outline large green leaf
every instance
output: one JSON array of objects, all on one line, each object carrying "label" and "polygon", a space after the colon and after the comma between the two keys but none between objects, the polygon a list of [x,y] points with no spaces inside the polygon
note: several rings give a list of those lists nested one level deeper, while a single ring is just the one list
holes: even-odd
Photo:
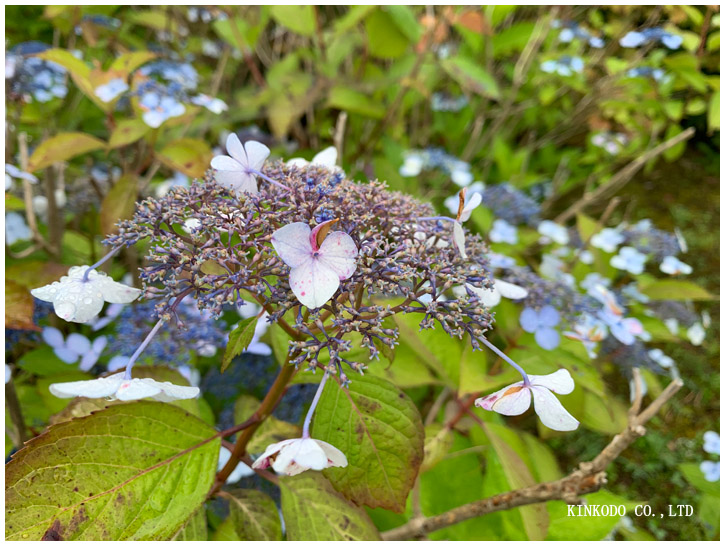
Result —
[{"label": "large green leaf", "polygon": [[385,114],[385,108],[381,103],[358,91],[342,86],[336,86],[330,89],[328,97],[327,107],[335,108],[377,119],[382,118]]},{"label": "large green leaf", "polygon": [[377,530],[365,512],[350,503],[332,487],[330,483],[318,472],[308,471],[295,477],[287,477],[280,479],[281,499],[281,508],[285,523],[288,540],[380,540]]},{"label": "large green leaf", "polygon": [[220,492],[220,496],[229,501],[229,517],[222,524],[225,528],[225,540],[282,541],[281,521],[274,501],[265,493],[255,490],[239,489],[237,490]]},{"label": "large green leaf", "polygon": [[674,279],[664,279],[656,281],[641,288],[641,292],[653,300],[706,300],[714,298],[708,291],[689,281]]},{"label": "large green leaf", "polygon": [[320,400],[314,421],[313,436],[334,445],[346,455],[349,466],[342,468],[332,468],[325,470],[325,474],[339,491],[358,504],[402,511],[409,491],[412,487],[423,459],[424,430],[417,408],[407,395],[385,380],[367,375],[354,378],[347,390],[332,380],[326,385]]},{"label": "large green leaf", "polygon": [[150,131],[150,127],[140,119],[130,119],[120,121],[111,134],[109,142],[109,148],[113,149],[127,145],[137,141]]},{"label": "large green leaf", "polygon": [[201,178],[209,167],[212,156],[211,150],[207,143],[201,140],[192,138],[181,138],[170,143],[157,153],[157,158],[165,165],[172,169],[180,171],[190,177]]},{"label": "large green leaf", "polygon": [[131,218],[135,210],[137,193],[137,178],[130,174],[126,174],[116,181],[112,188],[104,198],[101,207],[100,215],[101,231],[105,234],[109,234],[114,233],[117,229],[117,221]]},{"label": "large green leaf", "polygon": [[378,9],[366,17],[365,22],[365,27],[368,38],[368,48],[371,55],[378,58],[389,59],[400,57],[407,50],[409,43],[409,38],[400,30],[393,17],[388,13]]},{"label": "large green leaf", "polygon": [[208,530],[206,513],[203,504],[186,522],[176,534],[173,539],[176,541],[204,541],[208,540]]},{"label": "large green leaf", "polygon": [[28,170],[32,172],[42,169],[56,162],[64,161],[85,153],[106,147],[104,142],[88,134],[77,132],[69,132],[56,135],[42,142],[35,150],[29,160]]},{"label": "large green leaf", "polygon": [[86,417],[55,425],[28,443],[6,466],[6,540],[39,540],[50,528],[64,540],[166,540],[172,537],[203,502],[214,479],[220,444],[216,431],[195,417],[170,404],[146,401],[113,406]]}]

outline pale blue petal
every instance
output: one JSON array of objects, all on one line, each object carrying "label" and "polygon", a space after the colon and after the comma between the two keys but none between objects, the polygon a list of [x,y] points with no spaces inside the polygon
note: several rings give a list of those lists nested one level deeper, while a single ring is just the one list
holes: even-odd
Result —
[{"label": "pale blue petal", "polygon": [[538,318],[540,326],[551,327],[556,326],[560,320],[560,316],[558,311],[553,307],[549,305],[545,306],[539,311]]},{"label": "pale blue petal", "polygon": [[530,308],[525,308],[522,312],[520,316],[520,324],[524,331],[531,333],[534,333],[537,329],[539,325],[539,320],[538,313],[534,309]]},{"label": "pale blue petal", "polygon": [[560,339],[559,332],[552,328],[543,327],[536,330],[535,335],[535,340],[540,347],[547,350],[553,350],[559,345]]}]

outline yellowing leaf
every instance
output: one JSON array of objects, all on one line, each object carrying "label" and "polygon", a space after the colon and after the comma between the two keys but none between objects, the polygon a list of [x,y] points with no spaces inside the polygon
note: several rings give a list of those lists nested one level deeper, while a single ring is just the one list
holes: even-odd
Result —
[{"label": "yellowing leaf", "polygon": [[29,160],[29,171],[36,171],[44,168],[58,161],[64,161],[85,153],[106,147],[106,143],[93,136],[84,133],[76,132],[70,132],[66,133],[61,133],[42,142],[35,150]]},{"label": "yellowing leaf", "polygon": [[33,309],[34,307],[33,298],[28,289],[17,283],[7,279],[5,281],[5,327],[13,329],[32,330],[39,331],[40,329],[33,323]]},{"label": "yellowing leaf", "polygon": [[116,232],[117,228],[116,224],[119,220],[132,218],[135,208],[135,203],[137,195],[137,178],[128,174],[121,177],[114,185],[105,197],[101,206],[100,220],[102,233],[107,235]]},{"label": "yellowing leaf", "polygon": [[150,128],[140,119],[121,120],[111,134],[109,142],[109,148],[113,149],[127,145],[137,141],[149,132]]},{"label": "yellowing leaf", "polygon": [[212,153],[210,148],[207,143],[201,140],[192,138],[183,138],[172,142],[164,147],[157,155],[158,159],[170,168],[181,172],[189,176],[197,178],[203,177],[210,164]]},{"label": "yellowing leaf", "polygon": [[316,26],[314,8],[312,5],[276,5],[270,7],[271,15],[278,23],[303,36],[311,36],[315,34]]}]

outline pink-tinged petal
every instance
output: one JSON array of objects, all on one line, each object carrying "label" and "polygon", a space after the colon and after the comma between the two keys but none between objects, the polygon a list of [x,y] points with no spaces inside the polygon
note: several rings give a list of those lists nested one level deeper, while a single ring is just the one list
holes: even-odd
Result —
[{"label": "pink-tinged petal", "polygon": [[224,155],[220,155],[212,158],[211,163],[212,168],[222,171],[234,171],[243,172],[243,165],[236,160],[231,157]]},{"label": "pink-tinged petal", "polygon": [[321,223],[313,228],[309,236],[311,248],[316,251],[319,250],[318,240],[319,232],[323,230],[323,240],[329,232],[331,227],[339,220],[337,219],[333,219]]},{"label": "pink-tinged petal", "polygon": [[229,156],[234,159],[243,166],[247,166],[248,162],[247,154],[239,138],[234,132],[228,135],[226,142],[226,150]]},{"label": "pink-tinged petal", "polygon": [[272,444],[267,447],[262,455],[253,462],[252,468],[263,469],[267,468],[271,466],[271,462],[270,458],[276,454],[285,446],[294,441],[295,440],[284,440],[284,441]]},{"label": "pink-tinged petal", "polygon": [[463,259],[467,259],[467,255],[465,249],[465,235],[462,224],[458,221],[454,221],[453,232],[453,241],[460,254]]},{"label": "pink-tinged petal", "polygon": [[308,469],[321,470],[327,467],[327,457],[322,449],[314,440],[308,438],[306,439],[297,439],[292,443],[282,449],[272,465],[273,469],[280,474],[295,475]]},{"label": "pink-tinged petal", "polygon": [[78,396],[82,396],[90,398],[103,398],[108,397],[114,394],[123,380],[123,374],[119,373],[108,377],[90,380],[51,384],[49,388],[50,392],[55,396],[61,398],[70,398]]},{"label": "pink-tinged petal", "polygon": [[529,377],[533,386],[539,386],[544,387],[558,394],[569,394],[575,389],[575,384],[568,369],[560,369],[555,372],[550,374],[541,376],[537,375],[530,375]]},{"label": "pink-tinged petal", "polygon": [[[528,409],[531,397],[527,388],[523,387],[523,382],[517,382],[517,383],[507,386],[495,392],[484,397],[479,398],[475,401],[475,405],[483,409],[500,413],[499,407],[505,411],[518,411],[518,413],[502,413],[508,415],[517,415],[522,413]],[[510,398],[515,397],[505,403],[501,406],[498,404],[505,398]]]},{"label": "pink-tinged petal", "polygon": [[160,393],[161,389],[154,385],[137,378],[138,379],[124,380],[119,386],[115,396],[117,400],[126,401],[137,400],[154,396]]},{"label": "pink-tinged petal", "polygon": [[313,252],[310,242],[310,229],[308,225],[301,222],[295,222],[282,227],[274,232],[271,238],[272,245],[279,256],[287,265],[293,268],[298,267],[311,259]]},{"label": "pink-tinged petal", "polygon": [[317,308],[323,305],[332,298],[339,287],[340,282],[339,277],[335,271],[327,267],[316,259],[310,258],[307,262],[291,270],[289,279],[292,290],[299,302],[311,309]]},{"label": "pink-tinged petal", "polygon": [[634,318],[628,318],[621,321],[623,325],[631,334],[636,335],[642,334],[644,330],[642,324],[638,319]]},{"label": "pink-tinged petal", "polygon": [[574,430],[578,427],[579,423],[562,405],[555,395],[547,389],[543,387],[532,387],[534,403],[534,408],[543,424],[549,428],[559,431],[569,431]]},{"label": "pink-tinged petal", "polygon": [[327,467],[345,467],[349,464],[344,453],[337,448],[326,442],[319,440],[314,440],[323,450],[328,460],[327,463]]},{"label": "pink-tinged petal", "polygon": [[250,169],[257,171],[259,171],[270,154],[270,151],[268,147],[261,143],[256,141],[247,141],[244,146],[248,160],[246,166]]},{"label": "pink-tinged petal", "polygon": [[331,232],[323,242],[319,252],[320,253],[319,262],[326,267],[334,271],[338,276],[340,280],[344,280],[352,276],[356,269],[356,259],[359,252],[352,238],[347,234],[343,232]]},{"label": "pink-tinged petal", "polygon": [[494,285],[498,292],[504,297],[511,299],[516,300],[524,298],[528,296],[528,291],[524,288],[498,279],[494,279]]}]

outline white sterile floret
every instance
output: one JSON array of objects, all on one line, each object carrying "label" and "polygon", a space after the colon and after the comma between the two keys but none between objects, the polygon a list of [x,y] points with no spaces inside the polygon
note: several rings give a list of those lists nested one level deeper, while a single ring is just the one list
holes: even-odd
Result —
[{"label": "white sterile floret", "polygon": [[691,266],[681,261],[674,256],[666,256],[660,264],[660,270],[665,273],[671,275],[679,275],[677,274],[689,275],[693,270]]},{"label": "white sterile floret", "polygon": [[232,133],[228,137],[226,143],[227,155],[218,155],[212,158],[211,165],[215,172],[215,180],[221,185],[239,193],[258,193],[256,173],[259,172],[270,152],[268,147],[256,141],[247,141],[243,146],[236,134]]},{"label": "white sterile floret", "polygon": [[33,296],[43,301],[53,303],[55,313],[61,318],[70,322],[86,323],[98,315],[103,307],[104,301],[110,303],[130,303],[139,297],[142,291],[133,287],[114,281],[104,273],[92,269],[89,273],[88,278],[84,280],[84,275],[89,266],[71,266],[67,275],[49,285],[31,290]]},{"label": "white sterile floret", "polygon": [[341,169],[337,166],[336,166],[338,155],[337,149],[333,146],[331,146],[318,153],[309,161],[299,157],[288,160],[286,164],[290,166],[304,167],[309,165],[314,166],[323,167],[329,170],[336,171],[341,171]]},{"label": "white sterile floret", "polygon": [[164,402],[195,398],[200,392],[198,387],[194,387],[175,385],[169,382],[159,382],[149,378],[124,379],[124,373],[122,372],[106,377],[90,380],[51,384],[49,390],[55,396],[61,398],[72,398],[78,396],[93,398],[106,398],[110,400],[116,400],[127,401],[148,398]]},{"label": "white sterile floret", "polygon": [[542,220],[537,229],[540,234],[546,238],[559,244],[564,245],[569,244],[569,235],[566,227],[549,220]]},{"label": "white sterile floret", "polygon": [[253,463],[252,468],[259,469],[264,469],[270,466],[278,473],[293,476],[310,469],[319,471],[331,467],[346,467],[348,463],[345,454],[338,449],[326,442],[309,438],[296,438],[269,445],[263,454]]}]

